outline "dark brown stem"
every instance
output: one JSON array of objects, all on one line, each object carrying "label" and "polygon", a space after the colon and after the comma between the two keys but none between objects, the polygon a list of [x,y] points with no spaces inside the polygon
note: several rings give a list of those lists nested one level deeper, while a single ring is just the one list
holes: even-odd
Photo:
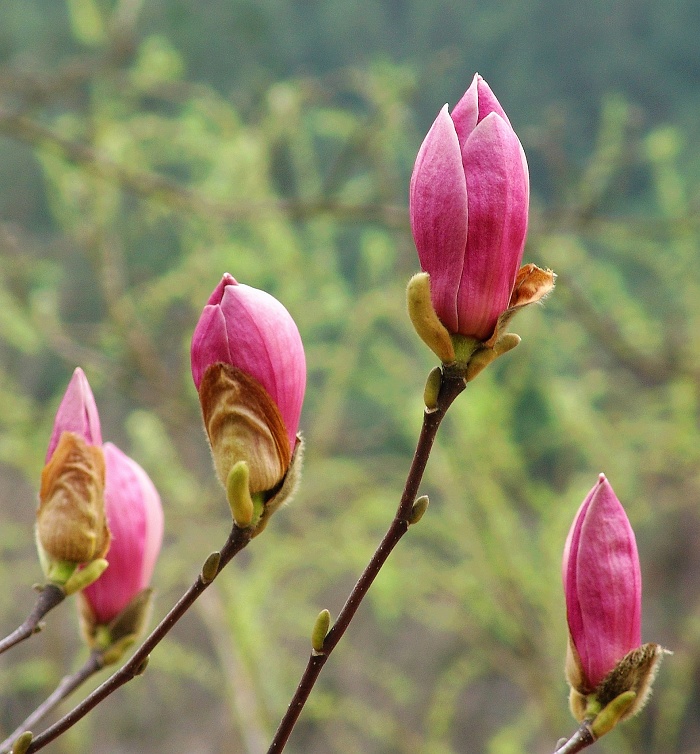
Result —
[{"label": "dark brown stem", "polygon": [[104,667],[102,653],[93,651],[83,666],[77,671],[64,677],[50,696],[26,718],[22,724],[0,744],[0,754],[6,754],[11,751],[13,742],[23,733],[31,729],[62,701],[89,678]]},{"label": "dark brown stem", "polygon": [[271,743],[268,754],[277,754],[283,751],[319,675],[327,659],[346,631],[360,604],[391,552],[408,530],[410,523],[410,516],[437,432],[448,408],[466,385],[462,376],[444,373],[436,409],[425,411],[421,430],[416,449],[403,492],[394,518],[378,547],[350,594],[335,623],[326,636],[321,651],[313,651],[292,699]]},{"label": "dark brown stem", "polygon": [[[41,749],[71,727],[108,696],[141,673],[150,653],[162,640],[214,579],[204,579],[201,574],[198,578],[173,607],[127,662],[72,710],[34,739],[26,750],[26,754],[30,754]],[[220,553],[220,557],[216,575],[218,575],[228,562],[249,543],[252,536],[252,529],[242,529],[234,525],[230,534]]]},{"label": "dark brown stem", "polygon": [[554,754],[575,754],[596,742],[588,724],[584,722],[571,737],[562,744],[558,746]]},{"label": "dark brown stem", "polygon": [[41,629],[40,624],[41,619],[51,610],[59,604],[65,599],[65,594],[61,588],[52,584],[43,587],[34,607],[29,615],[23,623],[10,634],[0,641],[0,654],[6,651],[27,638]]}]

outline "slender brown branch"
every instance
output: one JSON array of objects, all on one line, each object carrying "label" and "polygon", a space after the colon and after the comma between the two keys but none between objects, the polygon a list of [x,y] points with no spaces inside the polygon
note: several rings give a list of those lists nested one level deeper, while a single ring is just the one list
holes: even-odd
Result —
[{"label": "slender brown branch", "polygon": [[0,654],[1,654],[27,638],[41,629],[40,622],[45,615],[65,599],[65,594],[59,587],[52,584],[43,586],[34,607],[29,615],[21,625],[10,634],[0,641]]},{"label": "slender brown branch", "polygon": [[0,744],[0,754],[6,754],[11,751],[13,742],[24,732],[30,730],[61,702],[89,678],[104,667],[102,653],[93,651],[80,669],[74,673],[64,676],[56,688],[48,698],[27,717],[21,725]]},{"label": "slender brown branch", "polygon": [[390,554],[409,528],[410,516],[438,429],[450,405],[466,386],[464,379],[458,375],[444,374],[436,409],[424,413],[423,423],[403,493],[394,518],[374,554],[350,594],[335,623],[326,636],[321,651],[313,651],[292,699],[271,743],[268,754],[282,752],[290,736],[326,661],[346,631],[364,597]]},{"label": "slender brown branch", "polygon": [[[214,579],[206,579],[200,574],[197,579],[168,613],[127,662],[72,710],[45,731],[33,739],[26,751],[27,754],[40,750],[71,727],[108,696],[142,672],[149,655]],[[218,575],[228,562],[249,543],[252,535],[252,529],[242,529],[234,525],[228,538],[221,550],[216,575]]]},{"label": "slender brown branch", "polygon": [[588,724],[584,722],[571,737],[562,744],[558,746],[554,754],[575,754],[596,742]]}]

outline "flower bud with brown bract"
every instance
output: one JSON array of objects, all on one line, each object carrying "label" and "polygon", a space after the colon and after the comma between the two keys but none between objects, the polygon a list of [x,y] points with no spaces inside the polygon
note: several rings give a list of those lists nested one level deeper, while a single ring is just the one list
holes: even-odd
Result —
[{"label": "flower bud with brown bract", "polygon": [[236,524],[244,528],[252,527],[256,535],[263,530],[271,514],[294,493],[298,482],[302,453],[302,439],[297,433],[305,389],[306,373],[304,350],[296,324],[284,306],[268,293],[237,282],[231,275],[225,274],[211,295],[200,317],[192,337],[191,358],[193,379],[198,391],[205,425],[217,475],[225,489]]},{"label": "flower bud with brown bract", "polygon": [[41,477],[40,502],[37,514],[36,530],[38,543],[48,558],[53,561],[67,561],[75,563],[87,563],[104,555],[109,545],[110,537],[104,507],[105,463],[101,448],[88,444],[79,436],[71,432],[63,432],[49,461],[43,469]]},{"label": "flower bud with brown bract", "polygon": [[205,427],[209,438],[216,472],[221,483],[226,486],[228,475],[235,461],[245,460],[249,468],[249,485],[251,494],[271,490],[282,480],[289,464],[290,452],[287,433],[278,408],[264,389],[255,379],[229,364],[217,363],[207,368],[200,385],[200,399]]}]

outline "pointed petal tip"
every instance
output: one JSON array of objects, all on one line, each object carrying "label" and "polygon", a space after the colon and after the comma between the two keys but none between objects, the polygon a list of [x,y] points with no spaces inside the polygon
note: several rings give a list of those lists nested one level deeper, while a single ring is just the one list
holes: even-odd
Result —
[{"label": "pointed petal tip", "polygon": [[89,382],[84,372],[80,367],[76,367],[65,391],[55,417],[52,433],[47,451],[46,462],[51,458],[62,433],[66,431],[73,432],[85,440],[88,444],[98,446],[102,444],[101,428],[97,406]]},{"label": "pointed petal tip", "polygon": [[215,305],[220,303],[223,297],[226,287],[239,285],[235,278],[229,273],[226,271],[208,299],[207,304]]}]

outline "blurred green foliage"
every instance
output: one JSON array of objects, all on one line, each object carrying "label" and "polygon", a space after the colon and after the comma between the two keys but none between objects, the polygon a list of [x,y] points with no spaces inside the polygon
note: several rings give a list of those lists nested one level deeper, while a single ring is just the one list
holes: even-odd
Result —
[{"label": "blurred green foliage", "polygon": [[[411,330],[404,312],[404,284],[417,267],[406,209],[408,177],[422,136],[445,99],[455,103],[477,67],[493,85],[523,140],[533,171],[532,217],[526,258],[559,274],[555,295],[515,321],[523,345],[484,372],[455,403],[440,433],[423,485],[431,508],[393,554],[326,670],[289,745],[289,752],[413,754],[552,752],[557,738],[573,730],[562,669],[566,634],[559,570],[562,547],[571,518],[600,471],[606,472],[637,530],[645,586],[644,638],[671,647],[647,711],[595,745],[604,752],[692,752],[700,739],[700,464],[700,352],[697,103],[698,12],[694,4],[628,3],[538,3],[261,2],[212,0],[197,6],[178,0],[17,0],[0,9],[0,314],[0,621],[4,634],[20,623],[32,604],[31,583],[40,578],[31,535],[36,491],[55,409],[75,365],[84,367],[98,400],[104,434],[144,465],[162,494],[166,510],[166,545],[155,575],[157,619],[174,602],[228,532],[228,509],[212,472],[188,366],[189,339],[201,308],[224,271],[277,296],[295,317],[305,342],[310,378],[302,423],[308,446],[304,479],[298,498],[242,553],[154,654],[147,672],[46,750],[92,754],[120,751],[264,752],[305,664],[314,618],[323,607],[335,615],[392,517],[419,432],[423,383],[434,360]],[[69,602],[48,617],[46,630],[2,658],[0,724],[9,732],[84,655]]]}]

